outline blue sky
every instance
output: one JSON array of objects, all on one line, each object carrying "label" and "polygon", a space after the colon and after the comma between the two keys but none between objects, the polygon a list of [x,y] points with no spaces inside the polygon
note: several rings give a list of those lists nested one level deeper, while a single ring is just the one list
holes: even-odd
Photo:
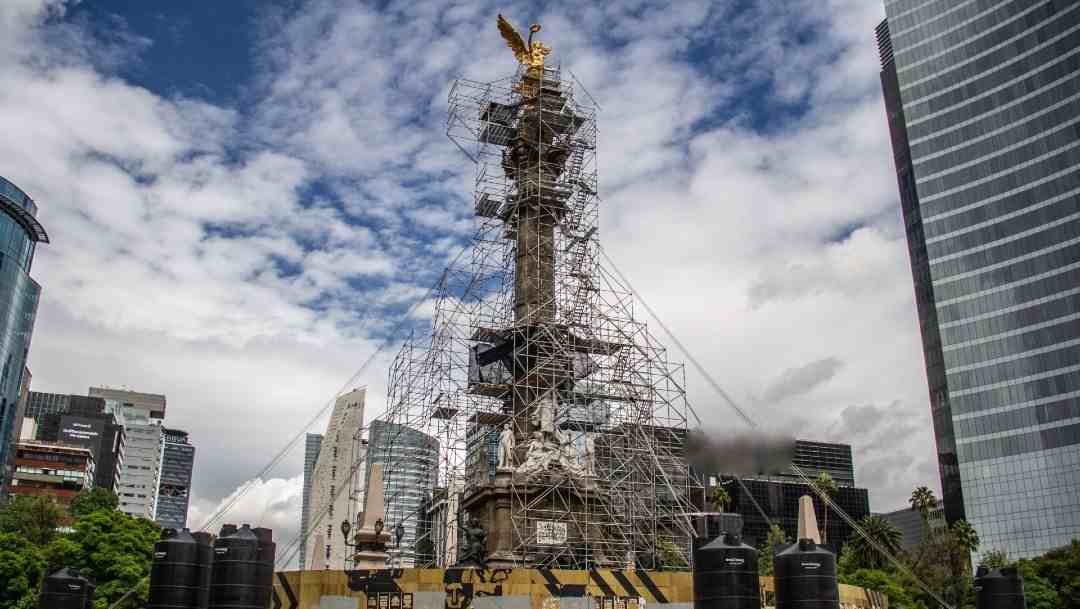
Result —
[{"label": "blue sky", "polygon": [[[469,161],[445,138],[446,95],[454,77],[495,80],[515,69],[494,24],[500,11],[519,25],[541,21],[544,40],[600,103],[601,242],[622,270],[717,379],[767,427],[854,444],[859,483],[869,487],[874,510],[900,508],[913,485],[937,485],[917,324],[880,91],[873,28],[884,13],[878,3],[855,0],[681,2],[668,7],[644,0],[603,3],[289,1],[187,2],[17,0],[0,3],[0,84],[0,172],[35,197],[54,243],[40,249],[33,273],[44,289],[30,360],[35,390],[78,393],[100,383],[168,394],[170,423],[189,430],[199,448],[192,519],[198,520],[249,478],[348,379],[471,235]],[[235,519],[257,520],[288,532],[298,525],[300,451],[295,452],[236,507]],[[733,428],[738,422],[700,379],[689,376],[689,397],[710,425]],[[365,373],[371,415],[382,411],[390,349]]]}]

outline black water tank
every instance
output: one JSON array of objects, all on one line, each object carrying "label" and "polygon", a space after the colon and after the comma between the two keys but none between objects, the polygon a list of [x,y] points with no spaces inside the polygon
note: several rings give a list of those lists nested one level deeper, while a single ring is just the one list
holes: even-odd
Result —
[{"label": "black water tank", "polygon": [[149,596],[146,607],[150,609],[194,609],[197,605],[199,576],[198,553],[197,543],[188,530],[184,529],[179,531],[167,528],[162,531],[160,540],[155,543],[150,573],[150,581]]},{"label": "black water tank", "polygon": [[271,529],[263,528],[254,528],[254,532],[258,541],[258,557],[257,580],[259,588],[259,594],[258,599],[261,607],[268,607],[272,593],[276,551],[276,545],[273,541],[273,533]]},{"label": "black water tank", "polygon": [[738,534],[728,533],[697,549],[694,554],[694,609],[760,609],[760,586],[758,572],[758,552],[752,547],[742,543]]},{"label": "black water tank", "polygon": [[215,541],[209,604],[211,609],[265,609],[265,605],[259,605],[258,564],[258,539],[248,525],[244,525],[229,536],[224,534],[229,525],[222,529],[222,535]]},{"label": "black water tank", "polygon": [[85,609],[92,592],[89,581],[75,569],[63,568],[43,579],[40,597],[40,608],[45,609]]},{"label": "black water tank", "polygon": [[213,557],[213,537],[210,533],[204,532],[197,532],[192,534],[197,544],[197,561],[199,572],[198,594],[196,608],[199,609],[207,609],[209,602],[210,586],[212,573]]},{"label": "black water tank", "polygon": [[803,539],[778,553],[774,558],[776,609],[839,609],[839,594],[835,555],[809,539]]},{"label": "black water tank", "polygon": [[981,565],[977,571],[974,583],[977,609],[1026,609],[1023,581],[1015,567],[1009,567],[991,570]]},{"label": "black water tank", "polygon": [[84,598],[84,609],[93,609],[93,597],[96,590],[96,586],[93,580],[87,579]]}]

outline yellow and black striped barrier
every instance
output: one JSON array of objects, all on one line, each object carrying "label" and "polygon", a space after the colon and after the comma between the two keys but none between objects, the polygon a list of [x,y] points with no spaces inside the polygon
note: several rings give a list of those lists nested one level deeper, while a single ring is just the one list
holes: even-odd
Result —
[{"label": "yellow and black striped barrier", "polygon": [[[627,570],[561,570],[520,569],[397,569],[340,571],[293,571],[276,573],[271,609],[646,609],[658,605],[666,609],[691,609],[693,601],[692,573]],[[847,609],[888,609],[887,599],[882,594],[851,586],[840,585],[841,606]],[[767,603],[773,590],[772,578],[762,577],[762,600]]]}]

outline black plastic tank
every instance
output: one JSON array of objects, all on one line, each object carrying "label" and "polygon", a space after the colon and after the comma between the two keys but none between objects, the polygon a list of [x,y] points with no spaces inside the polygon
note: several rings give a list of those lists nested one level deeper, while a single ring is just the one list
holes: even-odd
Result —
[{"label": "black plastic tank", "polygon": [[155,543],[150,573],[149,597],[146,605],[147,609],[194,609],[197,603],[199,578],[198,549],[196,541],[187,529],[178,530],[166,528],[162,531],[161,539]]},{"label": "black plastic tank", "polygon": [[93,593],[89,580],[81,575],[77,569],[63,568],[43,578],[41,593],[39,600],[41,609],[85,609]]},{"label": "black plastic tank", "polygon": [[228,525],[222,529],[222,533],[214,543],[212,575],[211,579],[209,605],[210,609],[265,609],[265,605],[259,605],[258,564],[258,539],[249,526],[245,524],[233,533],[226,535]]},{"label": "black plastic tank", "polygon": [[974,582],[977,609],[1026,609],[1023,580],[1015,567],[1009,567],[991,570],[984,566],[980,566],[977,571]]},{"label": "black plastic tank", "polygon": [[740,536],[734,533],[727,533],[694,551],[694,609],[760,609],[760,587],[758,571],[758,552],[752,547],[741,542]]},{"label": "black plastic tank", "polygon": [[276,545],[273,541],[273,533],[271,529],[263,528],[254,528],[254,532],[258,542],[258,557],[257,580],[259,588],[259,599],[260,606],[265,607],[269,606],[270,600],[272,594],[274,570],[276,553]]},{"label": "black plastic tank", "polygon": [[96,590],[96,586],[93,580],[87,579],[84,598],[84,609],[93,609],[93,600],[94,594]]},{"label": "black plastic tank", "polygon": [[839,609],[839,593],[835,555],[809,539],[802,539],[778,553],[774,558],[774,569],[776,600],[776,609]]},{"label": "black plastic tank", "polygon": [[207,609],[209,602],[210,586],[211,582],[213,559],[213,536],[207,532],[197,532],[192,534],[197,546],[197,561],[199,573],[198,593],[196,609]]}]

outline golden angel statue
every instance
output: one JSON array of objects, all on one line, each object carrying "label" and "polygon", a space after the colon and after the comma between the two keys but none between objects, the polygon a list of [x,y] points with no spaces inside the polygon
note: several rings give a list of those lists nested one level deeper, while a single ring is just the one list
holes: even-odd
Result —
[{"label": "golden angel statue", "polygon": [[500,13],[497,22],[501,34],[521,64],[529,67],[530,72],[537,74],[542,72],[546,55],[551,54],[551,48],[544,45],[540,41],[532,42],[533,35],[541,30],[540,24],[532,24],[529,29],[529,37],[527,43],[517,31]]}]

